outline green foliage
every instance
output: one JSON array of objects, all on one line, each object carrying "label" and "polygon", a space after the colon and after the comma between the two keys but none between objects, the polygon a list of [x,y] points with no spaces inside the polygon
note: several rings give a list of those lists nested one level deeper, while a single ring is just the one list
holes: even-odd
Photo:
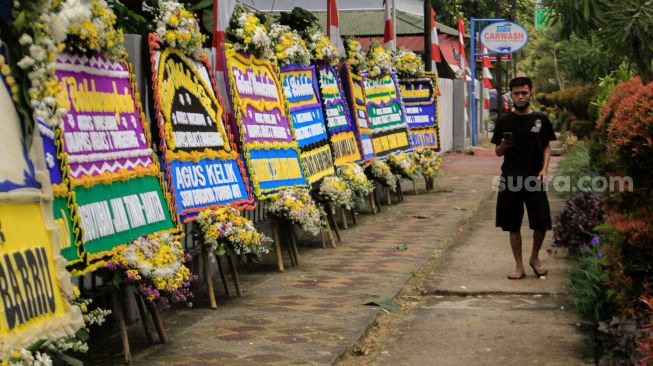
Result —
[{"label": "green foliage", "polygon": [[653,30],[653,5],[650,0],[625,0],[617,1],[595,0],[545,0],[545,6],[555,10],[553,20],[560,25],[561,34],[566,37],[573,35],[584,38],[595,37],[601,43],[601,47],[616,54],[623,55],[636,65],[639,73],[646,83],[653,80],[653,69],[651,65],[653,58],[653,47],[650,41],[650,35]]},{"label": "green foliage", "polygon": [[[559,176],[565,176],[570,177],[570,183],[571,187],[576,187],[579,179],[590,174],[590,169],[589,144],[583,141],[580,141],[566,153],[564,159],[558,165],[556,174]],[[556,191],[555,194],[559,197],[569,199],[576,192],[560,191]]]},{"label": "green foliage", "polygon": [[531,33],[528,46],[523,51],[524,57],[519,63],[519,68],[532,78],[538,91],[545,92],[551,92],[571,86],[593,84],[601,77],[613,71],[615,66],[621,63],[624,58],[621,54],[615,53],[602,47],[595,37],[580,38],[575,36],[568,39],[559,39],[560,25],[555,25],[544,31]]},{"label": "green foliage", "polygon": [[300,7],[294,7],[291,12],[280,12],[279,23],[287,26],[301,34],[305,32],[308,28],[317,24],[318,24],[318,19],[310,12]]},{"label": "green foliage", "polygon": [[143,14],[141,2],[127,1],[119,2],[117,1],[109,2],[110,6],[116,15],[116,27],[122,29],[125,34],[138,34],[145,35],[149,32],[153,31],[153,23],[147,17],[151,18],[151,14]]},{"label": "green foliage", "polygon": [[578,311],[583,321],[594,327],[598,327],[599,321],[604,321],[611,318],[613,306],[607,299],[606,289],[603,283],[605,265],[600,242],[594,247],[589,240],[583,248],[577,259],[569,269],[570,291],[572,300]]}]

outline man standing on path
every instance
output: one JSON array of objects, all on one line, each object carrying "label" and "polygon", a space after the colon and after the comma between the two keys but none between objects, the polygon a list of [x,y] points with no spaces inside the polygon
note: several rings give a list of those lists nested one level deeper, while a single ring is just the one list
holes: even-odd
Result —
[{"label": "man standing on path", "polygon": [[550,210],[546,192],[546,182],[551,150],[548,142],[556,139],[551,122],[545,114],[530,110],[530,101],[532,94],[532,80],[523,76],[517,76],[508,83],[514,109],[498,119],[491,142],[496,145],[495,152],[497,156],[504,157],[496,210],[496,226],[510,233],[510,244],[516,264],[515,271],[506,277],[514,281],[526,277],[522,255],[522,239],[520,230],[525,205],[528,214],[529,226],[533,231],[533,248],[528,262],[536,276],[544,276],[549,272],[542,267],[539,257],[539,252],[547,230],[552,229]]}]

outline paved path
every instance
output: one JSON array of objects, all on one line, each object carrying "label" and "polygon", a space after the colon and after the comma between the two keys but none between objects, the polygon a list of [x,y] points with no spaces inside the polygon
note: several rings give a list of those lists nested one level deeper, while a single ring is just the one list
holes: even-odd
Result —
[{"label": "paved path", "polygon": [[[379,366],[416,365],[578,365],[591,364],[591,353],[583,335],[577,326],[578,318],[569,304],[565,292],[566,271],[569,263],[566,257],[547,255],[546,249],[551,245],[551,232],[546,239],[542,253],[543,264],[551,272],[544,278],[536,278],[528,267],[528,277],[519,281],[510,281],[505,278],[515,268],[507,236],[494,227],[495,198],[484,202],[465,234],[456,244],[448,249],[427,275],[424,285],[426,296],[416,309],[412,309],[392,334],[386,339],[373,364]],[[531,241],[525,220],[523,227],[525,261],[529,257]],[[564,203],[551,194],[550,199],[554,216]]]},{"label": "paved path", "polygon": [[[336,248],[322,249],[319,241],[300,247],[300,267],[289,267],[285,273],[277,273],[273,255],[264,263],[240,269],[244,294],[241,298],[219,295],[217,311],[210,311],[202,294],[194,309],[163,313],[163,318],[171,341],[165,345],[148,345],[138,324],[130,328],[130,336],[135,365],[329,365],[357,341],[380,312],[378,308],[362,305],[373,299],[388,299],[394,297],[406,282],[431,256],[434,250],[440,248],[477,209],[480,202],[491,195],[491,175],[449,174],[436,181],[436,192],[412,195],[412,186],[406,190],[405,202],[384,208],[378,215],[361,215],[357,226],[344,232],[343,242]],[[118,341],[114,341],[95,354],[92,363],[114,364],[120,362]],[[220,282],[216,280],[215,289],[221,294]],[[445,161],[445,167],[456,165]]]}]

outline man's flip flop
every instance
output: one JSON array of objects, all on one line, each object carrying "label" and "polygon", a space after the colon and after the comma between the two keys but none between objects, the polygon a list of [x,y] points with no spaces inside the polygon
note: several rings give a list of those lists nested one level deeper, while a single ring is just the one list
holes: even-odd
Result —
[{"label": "man's flip flop", "polygon": [[510,275],[507,276],[507,279],[512,280],[520,280],[526,277],[525,273],[522,273],[521,276],[517,277],[514,277]]},{"label": "man's flip flop", "polygon": [[543,272],[539,272],[537,268],[534,264],[530,263],[529,264],[536,276],[540,277],[545,276],[548,274],[548,270],[544,269],[544,271]]}]

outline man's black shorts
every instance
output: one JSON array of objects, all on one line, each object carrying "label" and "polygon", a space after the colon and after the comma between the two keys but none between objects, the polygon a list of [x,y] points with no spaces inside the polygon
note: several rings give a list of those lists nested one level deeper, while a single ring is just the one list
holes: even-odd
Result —
[{"label": "man's black shorts", "polygon": [[524,188],[516,191],[507,188],[498,192],[496,211],[496,226],[501,227],[503,231],[516,232],[520,230],[525,205],[528,215],[530,229],[535,230],[549,230],[552,228],[550,211],[547,195],[545,190],[529,191]]}]

